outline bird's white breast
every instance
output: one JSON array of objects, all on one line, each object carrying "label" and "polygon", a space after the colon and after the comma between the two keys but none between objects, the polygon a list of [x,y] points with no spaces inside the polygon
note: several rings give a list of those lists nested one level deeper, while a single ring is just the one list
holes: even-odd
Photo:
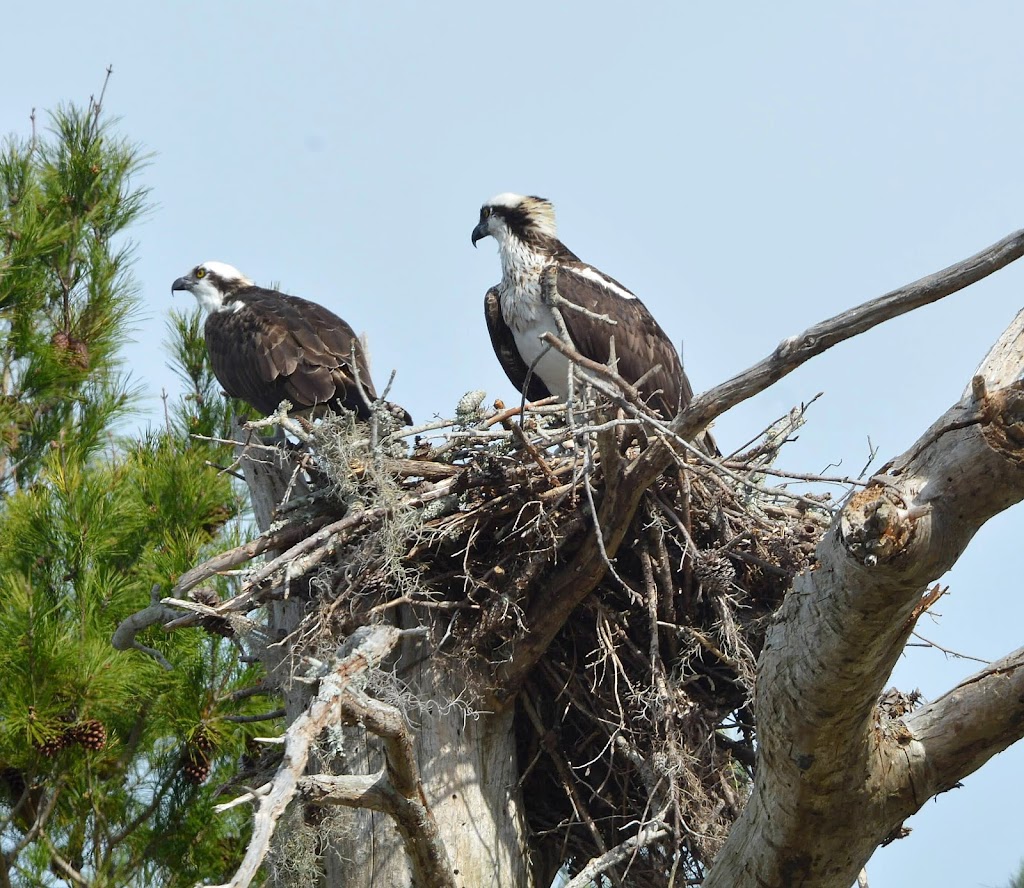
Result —
[{"label": "bird's white breast", "polygon": [[540,281],[544,269],[552,260],[512,237],[500,242],[503,276],[498,288],[503,319],[512,331],[517,348],[523,360],[544,383],[552,394],[564,399],[568,397],[568,382],[569,362],[562,354],[539,339],[546,331],[559,336],[554,316],[549,306],[543,302]]},{"label": "bird's white breast", "polygon": [[551,393],[565,399],[568,395],[568,360],[559,352],[541,339],[542,335],[549,332],[558,337],[558,327],[550,307],[541,300],[539,274],[531,281],[510,282],[499,286],[499,296],[503,318],[512,332],[518,350],[523,360],[544,383]]},{"label": "bird's white breast", "polygon": [[552,332],[557,338],[558,332],[552,313],[545,308],[533,323],[520,330],[513,330],[516,345],[524,361],[543,382],[551,393],[563,399],[568,398],[568,382],[569,362],[563,355],[540,338],[545,332]]}]

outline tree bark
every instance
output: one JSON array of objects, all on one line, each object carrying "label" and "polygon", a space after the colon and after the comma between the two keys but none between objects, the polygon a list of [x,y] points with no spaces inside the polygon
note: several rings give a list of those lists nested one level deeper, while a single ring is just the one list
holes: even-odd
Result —
[{"label": "tree bark", "polygon": [[[328,760],[314,756],[301,787],[307,802],[317,806],[344,806],[349,809],[333,820],[318,862],[324,876],[316,883],[324,888],[410,888],[417,883],[410,862],[424,847],[410,827],[416,816],[425,813],[448,857],[446,864],[459,888],[495,885],[533,888],[519,788],[512,710],[497,714],[474,714],[455,702],[464,696],[467,676],[440,667],[434,658],[423,657],[422,644],[413,639],[404,639],[393,665],[411,698],[428,703],[410,712],[405,734],[419,774],[420,812],[411,812],[386,775],[385,741],[365,727],[337,724],[341,753]],[[242,457],[242,465],[260,530],[270,528],[294,468],[288,461],[275,464]],[[289,680],[291,667],[285,645],[264,652],[267,673],[281,683],[290,725],[307,711],[311,693],[306,685]],[[269,603],[269,630],[272,638],[283,639],[298,626],[304,613],[305,596],[297,595]]]},{"label": "tree bark", "polygon": [[989,354],[967,393],[905,453],[872,479],[872,486],[852,496],[818,548],[818,565],[798,578],[772,623],[759,662],[755,702],[759,747],[755,789],[704,884],[706,888],[785,888],[848,888],[876,847],[932,796],[948,788],[1024,734],[1024,654],[1020,651],[987,668],[932,704],[898,721],[884,718],[875,703],[915,623],[915,609],[928,585],[953,565],[977,530],[990,518],[1024,498],[1024,348],[1022,312]]},{"label": "tree bark", "polygon": [[[447,851],[457,886],[461,888],[489,885],[532,887],[519,792],[511,712],[468,718],[460,706],[448,709],[433,705],[415,718],[414,733],[416,758],[420,769],[426,801]],[[384,885],[400,887],[413,885],[407,856],[393,817],[364,808],[351,810],[332,832],[331,850],[325,859],[326,885],[332,888],[373,888]],[[344,762],[332,763],[347,773],[372,774],[384,767],[380,740],[361,728],[346,729]],[[442,680],[424,664],[402,678],[436,701],[455,690],[452,676]]]}]

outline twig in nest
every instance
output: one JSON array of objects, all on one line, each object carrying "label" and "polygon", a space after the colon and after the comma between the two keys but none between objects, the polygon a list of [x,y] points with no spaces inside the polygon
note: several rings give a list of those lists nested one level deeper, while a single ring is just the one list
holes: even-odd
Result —
[{"label": "twig in nest", "polygon": [[570,366],[576,365],[610,382],[617,387],[628,400],[633,404],[646,406],[638,389],[629,383],[616,372],[601,363],[585,357],[569,344],[563,341],[551,332],[545,332],[540,338],[546,343],[561,353],[569,360]]},{"label": "twig in nest", "polygon": [[287,400],[283,400],[274,413],[261,419],[251,420],[243,424],[242,428],[250,431],[269,428],[276,426],[306,444],[311,444],[312,437],[307,429],[299,422],[298,418],[290,416],[289,412],[293,405]]},{"label": "twig in nest", "polygon": [[311,532],[315,533],[330,520],[328,516],[319,516],[308,521],[300,521],[272,531],[268,531],[251,541],[221,553],[214,557],[191,569],[181,576],[171,591],[171,597],[179,598],[209,578],[229,569],[245,563],[269,550],[274,550],[293,545],[308,538]]},{"label": "twig in nest", "polygon": [[523,415],[524,408],[532,412],[538,412],[538,408],[559,404],[559,399],[553,395],[546,398],[508,408],[504,407],[504,402],[499,399],[494,401],[494,407],[498,412],[488,418],[481,424],[480,428],[485,429],[497,423],[505,424],[506,420]]},{"label": "twig in nest", "polygon": [[659,596],[651,556],[646,541],[640,551],[641,566],[645,587],[649,625],[650,640],[649,647],[649,668],[659,694],[665,700],[671,699],[671,693],[667,686],[665,676],[665,669],[660,656],[660,638],[658,614],[658,606]]},{"label": "twig in nest", "polygon": [[545,474],[552,488],[559,486],[560,482],[540,452],[526,437],[520,424],[513,423],[507,420],[501,423],[506,429],[510,430],[518,442]]},{"label": "twig in nest", "polygon": [[583,473],[583,483],[585,495],[594,527],[598,549],[607,569],[611,575],[627,593],[632,593],[631,589],[616,570],[606,548],[599,513],[596,507],[591,479],[594,463],[594,455],[592,449],[592,440],[589,436],[585,439],[586,443]]},{"label": "twig in nest", "polygon": [[623,875],[623,881],[628,877],[629,871],[641,849],[671,835],[672,830],[663,822],[667,809],[661,811],[651,820],[646,820],[649,809],[644,811],[643,819],[644,825],[640,826],[636,834],[598,857],[592,859],[566,884],[566,888],[585,888],[598,882],[597,877],[622,862],[629,860]]},{"label": "twig in nest", "polygon": [[825,483],[855,486],[868,486],[870,482],[846,476],[832,476],[813,473],[804,473],[757,465],[751,468],[749,462],[729,459],[722,462],[725,468],[735,471],[749,469],[754,473],[774,476],[787,479],[817,483]]},{"label": "twig in nest", "polygon": [[383,506],[372,509],[356,511],[324,527],[303,539],[286,551],[260,568],[245,584],[243,592],[219,605],[216,610],[218,614],[247,609],[263,583],[280,570],[285,570],[289,579],[298,576],[312,565],[304,562],[300,557],[308,553],[318,556],[313,563],[326,555],[333,537],[347,532],[363,524],[381,519],[391,511],[390,507]]},{"label": "twig in nest", "polygon": [[784,416],[777,419],[753,437],[737,447],[724,458],[727,460],[737,460],[744,462],[757,459],[762,456],[775,454],[792,434],[805,424],[807,411],[824,393],[820,392],[806,402],[802,402],[798,407],[794,407]]},{"label": "twig in nest", "polygon": [[[570,767],[558,750],[554,733],[546,730],[530,695],[524,695],[522,699],[523,707],[539,737],[540,743],[553,763],[562,780],[562,786],[578,819],[586,825],[596,844],[603,852],[607,852],[607,847],[602,836],[589,812],[585,803],[580,797]],[[612,877],[613,883],[618,884],[618,880]]]},{"label": "twig in nest", "polygon": [[[617,322],[606,314],[599,314],[568,300],[561,296],[557,288],[558,267],[554,265],[548,265],[541,274],[541,290],[542,300],[548,305],[556,310],[564,307],[583,315],[593,320],[615,326]],[[565,330],[564,321],[559,325]],[[570,341],[567,334],[566,341]]]}]

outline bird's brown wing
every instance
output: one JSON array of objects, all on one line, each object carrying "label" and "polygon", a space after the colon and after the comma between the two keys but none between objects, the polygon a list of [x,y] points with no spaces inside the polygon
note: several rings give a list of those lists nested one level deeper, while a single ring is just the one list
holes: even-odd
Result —
[{"label": "bird's brown wing", "polygon": [[639,386],[641,394],[667,418],[673,417],[692,400],[692,389],[682,367],[678,352],[670,339],[641,301],[618,283],[585,263],[561,265],[557,277],[558,292],[563,298],[596,314],[606,315],[614,324],[583,315],[569,308],[563,308],[562,313],[568,333],[578,351],[585,356],[601,363],[607,363],[610,355],[610,340],[614,335],[618,374],[633,385],[652,369],[656,368]]},{"label": "bird's brown wing", "polygon": [[[329,309],[305,299],[251,286],[235,295],[244,305],[237,311],[212,312],[207,319],[205,332],[214,372],[227,394],[247,401],[263,414],[272,413],[284,397],[290,400],[297,411],[321,405],[342,406],[365,418],[369,413],[367,402],[377,398],[362,346],[351,327]],[[364,396],[360,396],[353,367],[357,369]]]},{"label": "bird's brown wing", "polygon": [[[349,409],[361,414],[365,409],[365,402],[376,400],[377,396],[362,343],[349,324],[323,306],[294,296],[285,296],[282,302],[289,314],[289,326],[293,339],[300,346],[302,354],[298,366],[298,372],[290,375],[298,392],[307,378],[312,382],[308,392],[318,397],[317,404],[325,401],[320,395],[333,385],[334,391],[326,400],[336,400]],[[356,387],[357,376],[365,397],[361,397]]]},{"label": "bird's brown wing", "polygon": [[498,359],[507,376],[517,390],[526,395],[527,400],[534,401],[549,397],[550,393],[539,376],[530,373],[530,369],[521,356],[515,342],[513,333],[506,323],[502,315],[497,287],[492,287],[486,293],[484,303],[485,317],[493,348]]}]

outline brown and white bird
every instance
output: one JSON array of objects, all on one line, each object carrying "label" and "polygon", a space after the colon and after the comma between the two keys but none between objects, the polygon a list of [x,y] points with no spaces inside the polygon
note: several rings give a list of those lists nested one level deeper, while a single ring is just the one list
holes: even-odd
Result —
[{"label": "brown and white bird", "polygon": [[[291,402],[295,412],[319,413],[344,408],[364,420],[371,415],[370,405],[377,397],[362,344],[350,325],[322,305],[301,298],[257,286],[234,267],[221,262],[207,261],[173,282],[172,291],[190,291],[207,314],[204,332],[214,374],[228,396],[244,400],[265,416],[274,413],[284,398]],[[406,423],[412,423],[407,412],[397,409]]]},{"label": "brown and white bird", "polygon": [[581,355],[604,364],[610,357],[610,341],[613,336],[618,373],[632,385],[649,373],[638,386],[643,398],[666,419],[674,417],[692,398],[692,391],[675,346],[644,304],[620,283],[575,256],[557,237],[553,204],[541,197],[502,193],[484,204],[472,236],[472,244],[489,235],[497,241],[502,268],[502,280],[485,295],[485,314],[494,350],[510,381],[532,401],[552,394],[564,399],[568,394],[568,360],[539,338],[545,332],[557,333],[556,321],[542,291],[542,275],[549,266],[557,267],[557,291],[563,299],[614,320],[613,324],[566,307],[560,311],[572,345]]}]

